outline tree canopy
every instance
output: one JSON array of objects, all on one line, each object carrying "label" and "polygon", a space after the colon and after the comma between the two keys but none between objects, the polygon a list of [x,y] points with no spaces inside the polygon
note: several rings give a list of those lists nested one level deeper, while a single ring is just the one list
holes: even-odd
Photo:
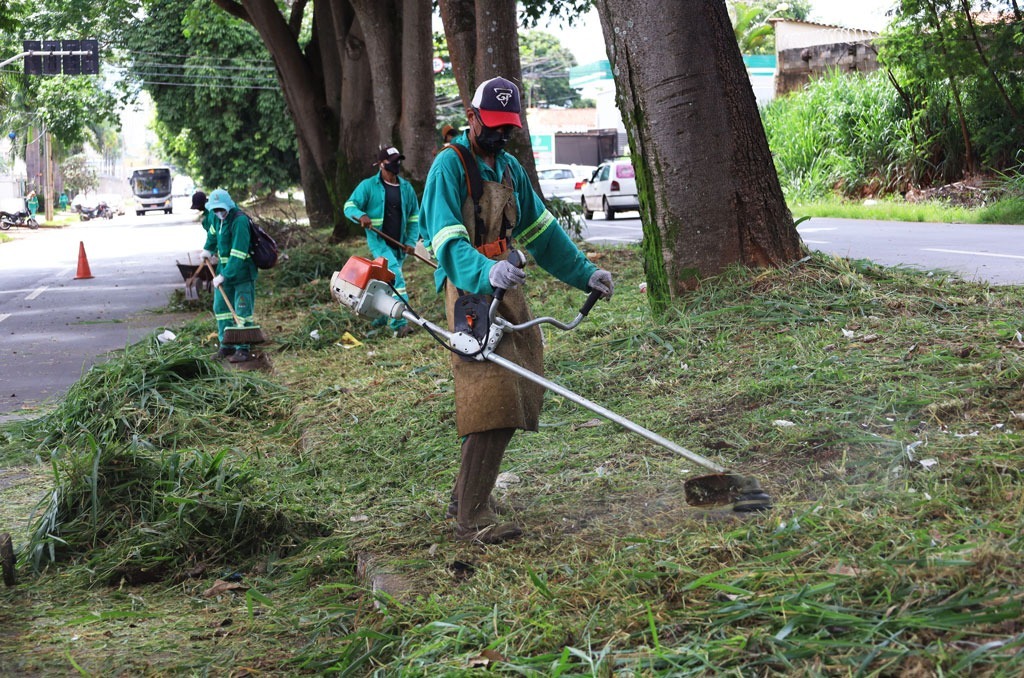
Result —
[{"label": "tree canopy", "polygon": [[254,28],[236,20],[202,0],[167,0],[147,3],[147,12],[133,21],[125,33],[130,76],[151,94],[156,106],[155,131],[166,158],[208,188],[224,187],[236,195],[258,194],[299,183],[295,130],[287,114],[272,63]]}]

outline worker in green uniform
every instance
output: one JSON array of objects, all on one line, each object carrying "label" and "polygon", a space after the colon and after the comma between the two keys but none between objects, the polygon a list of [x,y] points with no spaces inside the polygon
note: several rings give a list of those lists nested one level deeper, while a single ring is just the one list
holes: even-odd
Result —
[{"label": "worker in green uniform", "polygon": [[[208,197],[202,190],[196,190],[191,197],[191,209],[201,213],[200,224],[204,232],[208,237],[212,234],[216,237],[216,222],[218,221],[213,214],[207,207]],[[213,254],[204,247],[204,254]]]},{"label": "worker in green uniform", "polygon": [[34,218],[39,208],[39,199],[35,191],[30,191],[27,197],[26,205],[29,212],[30,217]]},{"label": "worker in green uniform", "polygon": [[[380,148],[375,165],[379,170],[376,174],[360,182],[344,205],[344,214],[352,221],[358,223],[364,228],[372,258],[384,257],[387,261],[389,270],[395,274],[395,291],[407,302],[407,292],[403,269],[406,255],[414,253],[416,243],[420,236],[419,203],[412,185],[400,176],[401,162],[405,157],[394,147]],[[387,322],[397,337],[404,337],[411,333],[414,327],[403,318],[392,318]],[[373,229],[387,235],[390,240],[377,233]],[[378,318],[382,325],[385,318]]]},{"label": "worker in green uniform", "polygon": [[[248,216],[237,207],[225,189],[215,189],[210,194],[205,206],[212,215],[213,227],[208,229],[203,255],[218,255],[217,274],[212,281],[213,288],[222,288],[244,326],[254,325],[255,282],[258,274],[258,269],[250,257],[250,221]],[[237,324],[221,293],[213,294],[213,310],[217,322],[219,345],[218,357],[234,363],[246,362],[252,358],[249,345],[224,345],[224,328]]]},{"label": "worker in green uniform", "polygon": [[[467,111],[468,129],[438,153],[427,176],[422,203],[421,218],[439,265],[434,277],[439,291],[444,286],[449,330],[455,328],[455,309],[462,295],[492,295],[498,287],[507,290],[498,312],[509,321],[518,325],[532,318],[521,286],[528,276],[521,266],[525,258],[516,247],[525,249],[541,267],[560,280],[583,291],[594,289],[609,299],[613,293],[612,275],[591,263],[566,234],[533,189],[525,169],[504,147],[513,131],[521,127],[519,88],[507,79],[498,77],[486,81],[478,87]],[[491,497],[505,449],[516,429],[537,431],[543,388],[488,361],[469,361],[453,356],[457,434],[463,436],[461,463],[448,511],[457,521],[456,538],[494,544],[520,536],[523,530],[513,522],[502,522],[496,514],[502,509]],[[495,351],[534,373],[543,374],[542,337],[537,325],[526,330],[506,333]],[[467,187],[470,172],[481,179],[482,191],[478,200]]]}]

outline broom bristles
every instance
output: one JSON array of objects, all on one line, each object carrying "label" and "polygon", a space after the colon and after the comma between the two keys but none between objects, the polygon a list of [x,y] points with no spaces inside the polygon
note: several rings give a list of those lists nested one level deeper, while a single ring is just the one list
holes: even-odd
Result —
[{"label": "broom bristles", "polygon": [[224,344],[258,344],[267,342],[267,337],[258,325],[243,327],[227,327],[224,331]]}]

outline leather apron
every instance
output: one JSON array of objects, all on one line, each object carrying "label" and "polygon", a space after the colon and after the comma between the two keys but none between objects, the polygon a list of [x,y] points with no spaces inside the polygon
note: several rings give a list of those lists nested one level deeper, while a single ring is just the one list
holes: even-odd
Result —
[{"label": "leather apron", "polygon": [[[456,423],[459,436],[502,428],[515,428],[537,431],[544,388],[487,361],[467,361],[453,354],[452,361],[455,383]],[[488,243],[499,240],[503,214],[510,224],[518,223],[514,189],[506,183],[484,181],[480,204],[482,221],[486,230],[482,242]],[[497,354],[536,374],[543,376],[543,348],[540,328],[535,326],[525,330],[505,333],[495,350]],[[499,314],[508,321],[517,324],[533,319],[521,287],[507,290],[499,309]],[[476,221],[473,200],[468,196],[463,205],[463,221],[469,233],[471,243],[475,242]],[[446,284],[446,312],[449,330],[454,331],[453,309],[458,292],[450,280]],[[506,251],[496,259],[500,260],[508,257]]]}]

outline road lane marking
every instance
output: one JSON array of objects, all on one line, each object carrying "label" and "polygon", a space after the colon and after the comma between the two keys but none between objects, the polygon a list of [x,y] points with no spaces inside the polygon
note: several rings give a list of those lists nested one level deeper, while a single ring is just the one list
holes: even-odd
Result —
[{"label": "road lane marking", "polygon": [[938,252],[943,253],[959,254],[975,256],[983,256],[1000,258],[1004,258],[1024,260],[1024,256],[973,251],[956,250],[952,249],[932,248],[923,248],[924,251]]},{"label": "road lane marking", "polygon": [[46,285],[38,288],[28,295],[25,299],[25,301],[31,301],[35,299],[39,296],[45,291],[49,289]]},{"label": "road lane marking", "polygon": [[1,322],[10,317],[12,315],[8,313],[9,314],[0,314],[0,322]]}]

